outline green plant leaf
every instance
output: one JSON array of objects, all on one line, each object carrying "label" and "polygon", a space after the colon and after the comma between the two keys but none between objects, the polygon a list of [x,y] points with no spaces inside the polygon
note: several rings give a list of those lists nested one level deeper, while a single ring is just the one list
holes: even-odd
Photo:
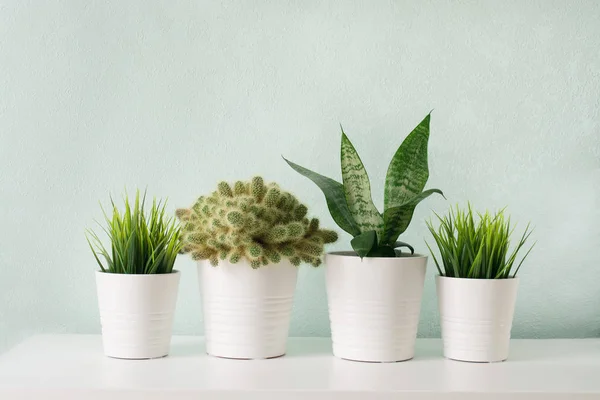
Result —
[{"label": "green plant leaf", "polygon": [[423,191],[429,175],[428,167],[427,148],[429,135],[430,119],[429,113],[410,134],[406,138],[396,151],[389,165],[387,172],[384,193],[384,210],[386,210],[404,205],[410,200]]},{"label": "green plant leaf", "polygon": [[339,227],[353,236],[358,236],[361,232],[353,218],[346,202],[343,185],[338,182],[300,166],[284,158],[285,161],[295,170],[312,181],[321,189],[325,196],[328,208],[333,219]]},{"label": "green plant leaf", "polygon": [[384,213],[384,232],[382,240],[379,242],[385,244],[394,243],[399,236],[407,229],[411,221],[416,206],[423,200],[432,194],[437,193],[444,196],[442,191],[438,189],[429,189],[416,195],[404,203],[398,206],[386,209]]},{"label": "green plant leaf", "polygon": [[348,208],[353,218],[361,232],[365,232],[374,230],[379,238],[382,236],[383,226],[383,218],[373,203],[372,198],[369,177],[359,156],[354,147],[342,129],[341,154],[341,167],[345,197]]},{"label": "green plant leaf", "polygon": [[396,241],[393,247],[396,248],[406,247],[411,251],[411,255],[414,255],[414,249],[410,244],[400,241]]},{"label": "green plant leaf", "polygon": [[362,258],[367,256],[373,249],[377,247],[377,236],[375,230],[362,233],[354,237],[351,241],[351,245],[355,252]]},{"label": "green plant leaf", "polygon": [[367,255],[367,257],[396,257],[396,252],[391,246],[385,245],[381,246],[377,246],[372,249]]},{"label": "green plant leaf", "polygon": [[[88,230],[86,233],[86,239],[91,250],[102,272],[106,272],[105,268],[104,267],[97,254],[97,251],[92,244],[89,238],[88,234],[94,238],[96,242],[100,242],[99,240],[96,235]],[[102,245],[100,244],[98,247],[98,252],[102,252],[104,250]]]},{"label": "green plant leaf", "polygon": [[427,242],[425,242],[430,252],[435,263],[437,269],[440,276],[444,276],[444,275],[441,268],[436,256],[435,255],[430,246]]}]

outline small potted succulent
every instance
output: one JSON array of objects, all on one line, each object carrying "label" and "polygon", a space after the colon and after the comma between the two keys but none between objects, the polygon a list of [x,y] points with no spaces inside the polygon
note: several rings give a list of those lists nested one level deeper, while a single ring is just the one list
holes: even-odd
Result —
[{"label": "small potted succulent", "polygon": [[[377,362],[391,362],[407,360],[413,358],[427,261],[427,256],[415,254],[412,246],[396,240],[410,224],[415,208],[422,200],[435,193],[442,194],[438,189],[423,190],[428,179],[427,148],[431,115],[427,115],[402,143],[391,160],[386,176],[383,215],[372,202],[369,177],[355,149],[342,129],[341,157],[342,183],[318,174],[287,160],[288,164],[295,170],[311,180],[323,191],[330,213],[339,227],[353,236],[350,243],[354,251],[328,253],[325,257],[327,291],[334,355],[349,360]],[[410,253],[398,249],[408,248]]]},{"label": "small potted succulent", "polygon": [[518,282],[516,275],[523,262],[533,247],[533,244],[517,265],[517,256],[532,233],[528,224],[519,241],[511,251],[510,247],[511,235],[514,229],[502,210],[492,215],[488,212],[475,216],[470,206],[464,211],[457,206],[446,216],[437,216],[439,227],[435,228],[430,220],[427,224],[440,252],[439,260],[428,245],[439,273],[436,277],[436,283],[444,349],[444,356],[450,359],[474,362],[494,362],[506,360],[508,356],[511,330],[517,294]]},{"label": "small potted succulent", "polygon": [[219,183],[216,191],[209,195],[200,197],[190,209],[178,209],[177,215],[182,224],[183,252],[191,254],[192,259],[198,261],[198,275],[202,301],[207,353],[214,356],[239,359],[265,359],[284,355],[297,276],[297,267],[302,263],[320,266],[324,245],[337,241],[337,235],[334,231],[319,229],[319,220],[307,218],[307,207],[299,202],[295,196],[282,190],[276,183],[265,183],[261,177],[255,177],[249,182],[236,181],[233,186],[226,182]]},{"label": "small potted succulent", "polygon": [[104,352],[109,357],[129,359],[148,359],[166,356],[169,352],[173,319],[180,277],[180,273],[172,268],[181,247],[179,237],[180,231],[175,219],[166,217],[165,210],[166,203],[153,201],[149,211],[146,211],[145,193],[141,200],[138,190],[133,205],[125,195],[125,208],[122,214],[111,200],[111,216],[104,212],[106,226],[101,227],[108,236],[111,245],[107,249],[98,235],[89,229],[87,239],[100,269],[96,274],[97,294],[101,321]]}]

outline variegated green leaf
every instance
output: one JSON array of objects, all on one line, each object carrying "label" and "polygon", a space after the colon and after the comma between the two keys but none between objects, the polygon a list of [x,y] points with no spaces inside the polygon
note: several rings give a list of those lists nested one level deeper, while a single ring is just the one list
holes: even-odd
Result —
[{"label": "variegated green leaf", "polygon": [[353,218],[361,232],[375,231],[380,238],[383,231],[383,218],[373,203],[371,193],[369,177],[359,156],[354,147],[342,129],[341,156],[341,165],[343,184],[347,206]]},{"label": "variegated green leaf", "polygon": [[429,189],[418,194],[399,206],[393,207],[385,210],[384,215],[384,222],[385,227],[383,237],[380,243],[387,244],[393,244],[401,233],[402,234],[408,227],[411,221],[415,208],[420,202],[434,193],[443,194],[439,189]]},{"label": "variegated green leaf", "polygon": [[429,135],[430,115],[427,115],[421,122],[406,138],[400,146],[393,157],[387,172],[384,193],[384,208],[385,210],[400,206],[404,204],[415,196],[422,192],[428,179],[429,174],[428,167],[427,148]]},{"label": "variegated green leaf", "polygon": [[353,236],[359,235],[360,231],[349,210],[346,202],[343,185],[336,181],[300,166],[284,158],[285,161],[297,172],[313,181],[324,193],[331,216],[339,227]]}]

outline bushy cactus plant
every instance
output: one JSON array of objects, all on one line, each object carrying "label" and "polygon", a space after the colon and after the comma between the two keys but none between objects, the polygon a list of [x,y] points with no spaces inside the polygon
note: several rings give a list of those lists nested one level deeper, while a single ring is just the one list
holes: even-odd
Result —
[{"label": "bushy cactus plant", "polygon": [[190,253],[194,260],[208,260],[216,267],[221,259],[235,264],[244,258],[248,260],[253,269],[271,263],[277,263],[286,258],[297,267],[302,261],[316,267],[320,265],[325,244],[337,241],[336,232],[319,228],[319,220],[315,218],[307,218],[307,207],[299,202],[295,196],[282,190],[276,183],[265,184],[261,177],[255,177],[249,182],[238,181],[232,186],[226,182],[219,183],[217,190],[208,196],[201,196],[190,209],[177,209],[177,216],[182,223],[183,253]]}]

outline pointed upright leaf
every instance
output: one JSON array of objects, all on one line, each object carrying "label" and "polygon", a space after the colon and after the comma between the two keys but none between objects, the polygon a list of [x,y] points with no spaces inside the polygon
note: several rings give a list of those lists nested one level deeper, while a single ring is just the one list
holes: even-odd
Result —
[{"label": "pointed upright leaf", "polygon": [[430,115],[427,115],[421,122],[405,139],[396,152],[391,161],[387,172],[384,193],[384,210],[402,205],[418,194],[422,192],[428,179],[429,174],[428,167],[427,148],[429,135]]},{"label": "pointed upright leaf", "polygon": [[369,177],[359,156],[351,142],[342,130],[341,155],[341,166],[343,182],[343,186],[347,205],[353,218],[361,232],[365,232],[374,230],[380,238],[383,231],[383,218],[373,203],[371,193]]},{"label": "pointed upright leaf", "polygon": [[310,179],[321,189],[325,196],[328,208],[333,219],[339,227],[353,236],[359,235],[360,231],[349,210],[346,202],[343,185],[338,182],[300,166],[284,158],[285,161],[295,170],[302,175]]},{"label": "pointed upright leaf", "polygon": [[404,203],[398,206],[386,209],[384,215],[384,232],[383,237],[380,243],[387,244],[393,244],[401,233],[402,234],[408,227],[411,221],[415,208],[420,202],[434,193],[443,194],[439,189],[428,189],[413,197]]}]

